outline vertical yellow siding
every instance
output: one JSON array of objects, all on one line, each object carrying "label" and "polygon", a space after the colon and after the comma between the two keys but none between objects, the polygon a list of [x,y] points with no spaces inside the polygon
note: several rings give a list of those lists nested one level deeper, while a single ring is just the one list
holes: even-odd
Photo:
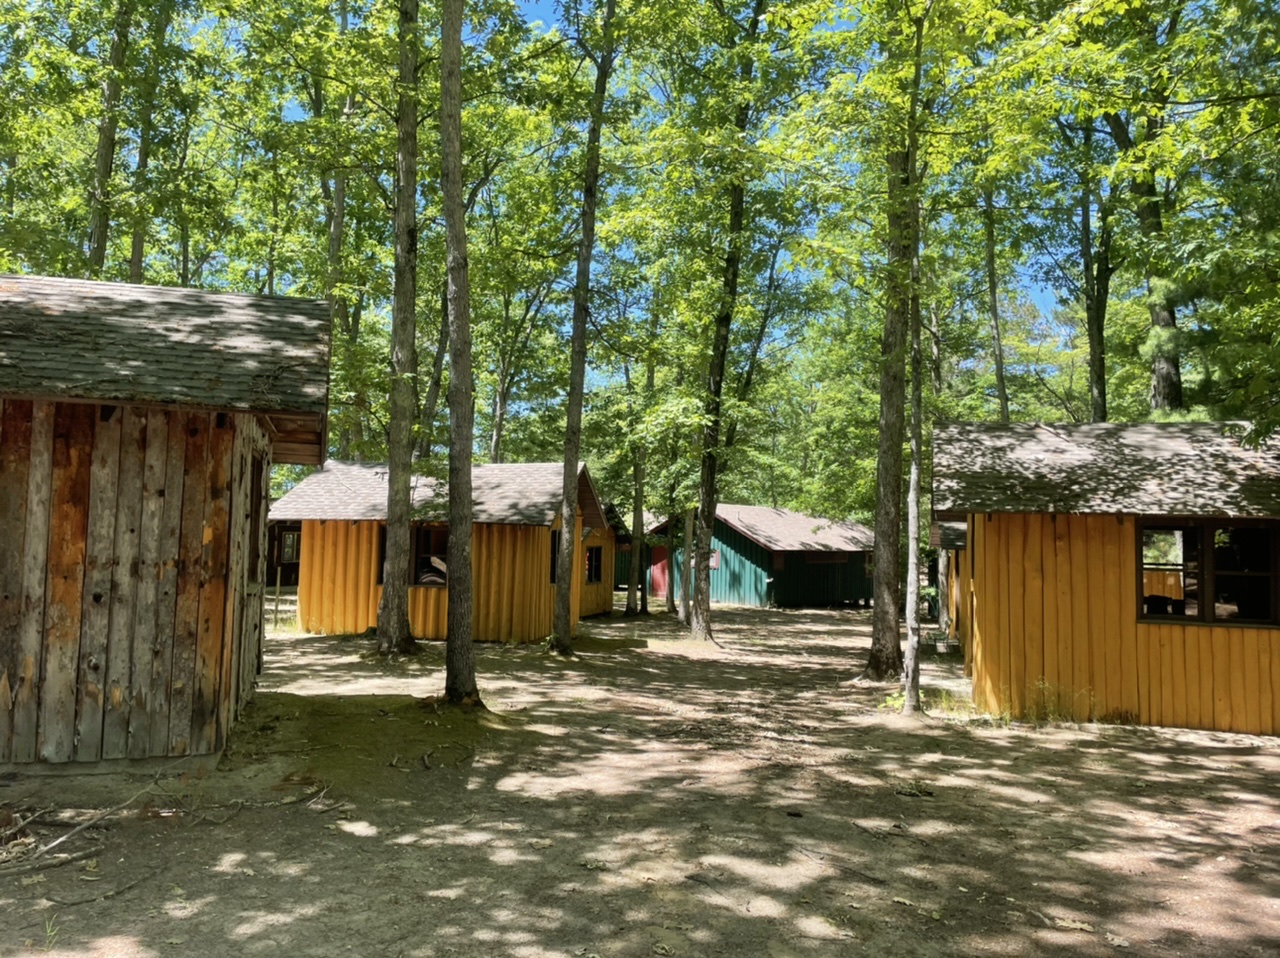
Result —
[{"label": "vertical yellow siding", "polygon": [[[537,526],[478,524],[474,527],[473,568],[475,579],[475,634],[476,640],[523,643],[539,641],[552,632],[554,587],[549,581],[550,528]],[[308,520],[302,523],[298,601],[300,624],[306,631],[325,634],[361,633],[375,626],[382,587],[377,584],[380,521]],[[435,586],[409,586],[409,616],[413,635],[427,640],[446,637],[447,589]],[[613,552],[610,529],[608,541],[602,534],[604,576],[601,585],[609,589],[608,600],[611,607]],[[575,626],[579,604],[583,599],[583,573],[576,577],[572,595]],[[595,590],[584,598],[602,604]],[[590,606],[585,614],[607,610]]]},{"label": "vertical yellow siding", "polygon": [[[590,534],[581,545],[581,565],[584,581],[580,609],[583,617],[611,612],[613,605],[614,549],[615,534],[612,528],[592,529]],[[602,547],[602,573],[600,582],[585,584],[586,559],[586,549],[594,547]]]},{"label": "vertical yellow siding", "polygon": [[975,705],[984,710],[1020,718],[1048,715],[1268,734],[1280,733],[1280,629],[1138,622],[1137,560],[1134,517],[994,514],[970,517],[969,549],[973,550],[972,576],[964,562],[953,568],[956,597],[970,591],[968,618],[961,598],[952,599],[957,630],[971,629],[965,656],[973,677]]}]

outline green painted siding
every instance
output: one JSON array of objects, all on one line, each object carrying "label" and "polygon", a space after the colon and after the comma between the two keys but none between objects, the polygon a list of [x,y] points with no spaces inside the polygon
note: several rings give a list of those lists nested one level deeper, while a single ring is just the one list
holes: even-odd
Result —
[{"label": "green painted siding", "polygon": [[[775,554],[717,520],[713,538],[713,548],[720,551],[720,567],[711,571],[711,597],[713,601],[730,604],[763,607],[821,607],[865,601],[871,597],[871,584],[866,574],[865,553],[848,553],[846,563],[812,562],[806,552],[778,553],[781,568],[775,568]],[[681,550],[675,550],[669,569],[676,595],[679,600]]]},{"label": "green painted siding", "polygon": [[812,562],[815,555],[801,552],[785,553],[785,569],[775,573],[775,603],[782,607],[819,607],[866,600],[871,597],[871,584],[866,575],[865,553],[846,553],[846,562]]}]

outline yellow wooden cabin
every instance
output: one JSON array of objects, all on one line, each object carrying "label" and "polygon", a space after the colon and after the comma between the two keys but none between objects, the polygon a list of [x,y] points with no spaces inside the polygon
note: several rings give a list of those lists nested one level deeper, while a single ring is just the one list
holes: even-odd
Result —
[{"label": "yellow wooden cabin", "polygon": [[952,634],[962,642],[978,708],[1015,718],[1058,717],[1269,734],[1280,734],[1280,450],[1241,446],[1242,424],[1201,423],[1126,424],[944,424],[934,430],[934,517],[964,522],[964,536],[951,539],[947,599],[953,612]]},{"label": "yellow wooden cabin", "polygon": [[314,465],[323,458],[328,389],[328,308],[323,302],[25,276],[0,277],[0,764],[84,762],[216,754],[251,693],[260,665],[268,475],[272,461]]},{"label": "yellow wooden cabin", "polygon": [[[558,463],[479,465],[473,471],[474,638],[479,641],[525,643],[543,640],[553,629],[556,557],[562,533],[559,514],[564,465]],[[386,466],[329,461],[271,506],[271,522],[301,522],[298,603],[300,624],[306,631],[323,634],[357,634],[376,626],[385,554]],[[409,605],[411,630],[418,639],[442,639],[446,636],[447,584],[447,491],[442,483],[422,476],[414,477],[411,543]],[[616,534],[610,525],[585,465],[579,469],[579,510],[574,532],[581,561],[571,589],[572,621],[612,610]]]}]

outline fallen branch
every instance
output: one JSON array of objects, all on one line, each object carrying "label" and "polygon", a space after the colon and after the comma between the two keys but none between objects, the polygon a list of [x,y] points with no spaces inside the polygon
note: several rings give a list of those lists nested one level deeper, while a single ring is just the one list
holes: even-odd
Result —
[{"label": "fallen branch", "polygon": [[41,810],[34,813],[24,820],[22,820],[0,832],[0,845],[12,835],[16,835],[36,820],[54,809],[50,807]]},{"label": "fallen branch", "polygon": [[31,857],[32,861],[40,858],[58,845],[107,817],[122,810],[152,790],[156,785],[159,779],[159,772],[156,777],[143,789],[139,791],[121,803],[97,814],[74,828],[68,832],[36,850]]},{"label": "fallen branch", "polygon": [[37,861],[29,859],[22,864],[10,867],[0,868],[0,878],[10,877],[37,871],[47,870],[95,856],[101,852],[103,846],[95,846],[95,847],[83,850],[47,861]]}]

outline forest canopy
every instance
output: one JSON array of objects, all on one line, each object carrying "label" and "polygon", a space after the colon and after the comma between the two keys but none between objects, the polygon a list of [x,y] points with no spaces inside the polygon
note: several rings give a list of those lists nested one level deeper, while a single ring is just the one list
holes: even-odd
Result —
[{"label": "forest canopy", "polygon": [[[886,350],[885,323],[900,302],[920,318],[924,419],[1114,421],[1175,418],[1251,420],[1258,439],[1280,426],[1280,12],[1272,0],[1089,0],[1066,4],[877,0],[843,3],[618,0],[609,42],[615,51],[600,121],[598,222],[591,262],[582,450],[605,493],[629,505],[637,459],[645,462],[643,504],[665,517],[695,504],[708,435],[708,365],[726,336],[714,449],[720,501],[779,505],[834,518],[867,518],[874,508],[882,373],[905,349]],[[0,270],[325,298],[334,316],[331,454],[374,462],[387,458],[398,54],[395,5],[381,0],[2,0],[0,21]],[[557,461],[562,454],[583,170],[607,3],[535,3],[468,3],[463,56],[463,175],[470,263],[477,461]],[[441,471],[449,409],[427,387],[450,377],[443,323],[445,227],[439,176],[439,8],[426,4],[419,15],[415,452],[420,468]]]}]

